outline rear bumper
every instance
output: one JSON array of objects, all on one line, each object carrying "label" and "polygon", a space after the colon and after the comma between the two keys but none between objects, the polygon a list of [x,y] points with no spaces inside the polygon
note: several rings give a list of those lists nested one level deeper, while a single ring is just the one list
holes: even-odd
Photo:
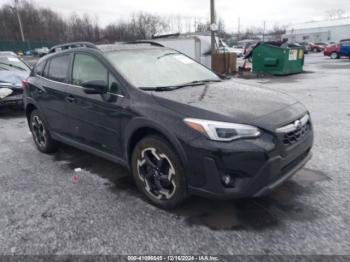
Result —
[{"label": "rear bumper", "polygon": [[[229,199],[264,196],[290,178],[308,162],[312,156],[311,150],[313,143],[313,134],[311,131],[308,136],[286,152],[275,146],[272,147],[273,139],[261,138],[266,141],[240,141],[236,146],[232,143],[233,149],[229,152],[224,149],[219,152],[207,152],[198,157],[198,150],[188,149],[186,151],[191,162],[190,173],[198,175],[188,175],[189,179],[189,193],[211,198]],[[227,174],[234,178],[234,184],[230,187],[223,186],[222,177]]]}]

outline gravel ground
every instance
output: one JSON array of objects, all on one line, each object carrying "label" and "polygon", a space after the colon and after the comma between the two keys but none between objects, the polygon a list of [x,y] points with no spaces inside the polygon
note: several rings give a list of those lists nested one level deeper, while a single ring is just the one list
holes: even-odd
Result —
[{"label": "gravel ground", "polygon": [[24,117],[21,112],[0,110],[0,254],[214,254],[334,254],[343,255],[350,254],[350,189],[350,84],[350,62],[346,60],[331,60],[318,54],[307,56],[306,73],[285,77],[273,77],[238,81],[255,85],[265,85],[297,97],[310,109],[314,122],[316,134],[313,158],[304,169],[266,198],[234,201],[213,201],[194,197],[188,200],[182,207],[170,212],[155,208],[143,200],[128,176],[127,171],[117,165],[78,150],[64,146],[55,155],[45,155],[38,152],[34,146]]}]

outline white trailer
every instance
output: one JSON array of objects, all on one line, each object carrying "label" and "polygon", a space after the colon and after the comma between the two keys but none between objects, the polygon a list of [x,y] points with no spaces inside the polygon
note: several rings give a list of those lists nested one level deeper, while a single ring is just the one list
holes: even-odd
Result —
[{"label": "white trailer", "polygon": [[152,42],[158,43],[164,46],[178,51],[185,54],[198,62],[210,68],[211,66],[211,43],[210,36],[202,36],[192,35],[190,36],[185,36],[169,37],[153,39]]},{"label": "white trailer", "polygon": [[[211,37],[202,35],[175,35],[175,36],[159,38],[153,39],[152,42],[158,43],[164,46],[178,51],[185,54],[200,63],[209,68],[211,68]],[[243,54],[242,50],[240,50],[228,47],[226,43],[220,39],[216,37],[217,49],[219,53],[227,52],[236,53],[237,57],[241,57]]]}]

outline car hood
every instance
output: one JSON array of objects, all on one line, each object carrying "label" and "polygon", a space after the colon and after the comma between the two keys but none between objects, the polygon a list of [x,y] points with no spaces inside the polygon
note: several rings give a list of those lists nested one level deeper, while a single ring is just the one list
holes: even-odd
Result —
[{"label": "car hood", "polygon": [[0,85],[3,86],[10,86],[8,87],[15,86],[21,86],[21,82],[26,79],[29,75],[29,73],[27,72],[17,71],[14,70],[10,71],[0,71]]},{"label": "car hood", "polygon": [[[295,118],[295,115],[307,110],[295,99],[285,94],[257,85],[247,84],[239,80],[230,80],[217,83],[212,83],[205,86],[197,86],[187,87],[173,91],[159,92],[153,92],[153,95],[161,105],[178,112],[182,114],[186,117],[191,117],[211,119],[223,121],[233,121],[241,123],[254,124],[260,123],[264,125],[260,119],[269,119],[270,122],[277,125],[287,120],[286,118]],[[273,114],[275,120],[271,121],[268,117]],[[290,110],[290,107],[294,107],[298,110]],[[280,111],[279,115],[273,113]]]}]

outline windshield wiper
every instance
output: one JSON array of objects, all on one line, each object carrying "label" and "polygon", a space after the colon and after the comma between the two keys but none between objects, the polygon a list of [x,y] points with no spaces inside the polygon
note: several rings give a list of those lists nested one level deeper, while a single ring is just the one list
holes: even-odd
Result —
[{"label": "windshield wiper", "polygon": [[171,91],[179,89],[184,87],[193,86],[204,85],[211,82],[221,82],[221,80],[217,79],[209,79],[205,80],[199,80],[193,81],[183,84],[171,86],[167,86],[151,87],[139,87],[139,89],[146,91],[156,91],[160,92],[167,91]]},{"label": "windshield wiper", "polygon": [[158,92],[165,91],[171,91],[177,89],[177,88],[170,86],[162,86],[160,87],[139,87],[139,89],[146,91],[160,91]]},{"label": "windshield wiper", "polygon": [[0,62],[1,65],[5,65],[11,67],[19,69],[23,71],[27,71],[27,70],[19,66],[14,65],[9,63]]},{"label": "windshield wiper", "polygon": [[181,87],[189,86],[198,85],[203,85],[207,83],[216,82],[221,82],[221,80],[217,79],[209,79],[205,80],[198,80],[190,82],[180,85],[178,86]]}]

